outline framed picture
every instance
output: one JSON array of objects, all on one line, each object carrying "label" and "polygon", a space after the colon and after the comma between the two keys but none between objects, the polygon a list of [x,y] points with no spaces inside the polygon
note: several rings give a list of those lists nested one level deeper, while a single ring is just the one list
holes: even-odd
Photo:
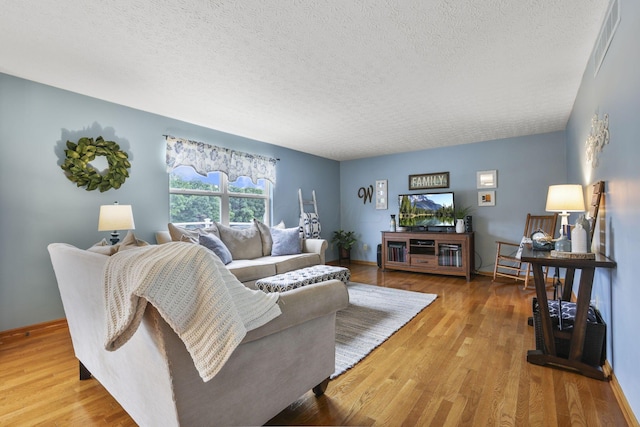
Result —
[{"label": "framed picture", "polygon": [[449,172],[440,172],[438,173],[429,173],[425,174],[409,175],[409,190],[431,189],[444,188],[449,188]]},{"label": "framed picture", "polygon": [[375,193],[376,202],[375,203],[376,209],[380,209],[385,210],[388,208],[387,185],[387,180],[376,180]]},{"label": "framed picture", "polygon": [[478,194],[478,205],[481,206],[495,206],[495,191],[491,190],[493,191],[479,191]]},{"label": "framed picture", "polygon": [[485,171],[477,171],[477,189],[493,188],[497,188],[497,170],[487,170]]}]

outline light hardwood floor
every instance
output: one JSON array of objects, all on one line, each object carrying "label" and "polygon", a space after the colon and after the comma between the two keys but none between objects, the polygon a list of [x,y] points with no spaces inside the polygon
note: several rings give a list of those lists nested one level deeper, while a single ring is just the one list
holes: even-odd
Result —
[{"label": "light hardwood floor", "polygon": [[[527,325],[533,291],[524,291],[513,282],[493,283],[485,276],[476,276],[470,284],[461,278],[402,272],[383,272],[372,266],[351,264],[352,281],[437,294],[438,299],[352,369],[330,382],[325,396],[316,399],[310,391],[269,422],[273,425],[414,425],[589,426],[625,426],[627,422],[609,383],[591,379],[569,372],[531,365],[526,362],[526,351],[534,347],[533,330]],[[96,380],[78,381],[78,367],[67,330],[63,328],[0,344],[0,425],[126,425],[135,424]]]}]

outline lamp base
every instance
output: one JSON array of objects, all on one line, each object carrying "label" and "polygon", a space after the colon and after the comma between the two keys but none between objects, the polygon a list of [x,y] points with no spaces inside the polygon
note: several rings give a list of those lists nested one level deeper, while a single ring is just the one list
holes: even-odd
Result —
[{"label": "lamp base", "polygon": [[568,221],[569,213],[566,211],[562,211],[559,215],[561,218],[561,227],[559,231],[561,237],[562,236],[568,236],[567,231],[568,233]]},{"label": "lamp base", "polygon": [[119,242],[119,232],[115,231],[114,230],[111,234],[111,237],[110,241],[113,246]]}]

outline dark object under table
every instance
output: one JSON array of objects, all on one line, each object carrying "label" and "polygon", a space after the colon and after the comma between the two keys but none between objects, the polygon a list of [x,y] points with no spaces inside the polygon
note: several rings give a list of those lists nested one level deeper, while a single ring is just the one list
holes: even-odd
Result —
[{"label": "dark object under table", "polygon": [[[587,322],[594,276],[596,268],[614,268],[617,264],[605,256],[597,253],[594,259],[581,259],[552,257],[550,252],[540,251],[534,251],[525,247],[520,260],[531,264],[534,275],[537,302],[539,312],[534,314],[539,316],[542,334],[541,338],[544,345],[540,348],[535,350],[529,350],[527,354],[527,361],[533,364],[568,369],[589,377],[605,381],[609,380],[609,376],[605,374],[601,366],[597,366],[587,363],[583,360]],[[549,305],[543,267],[554,267],[566,269],[564,288],[561,297],[562,301],[570,301],[576,269],[581,271],[579,287],[576,302],[574,323],[571,329],[560,330],[554,326],[549,310]],[[557,340],[567,340],[569,344],[568,355],[558,352],[556,344]]]}]

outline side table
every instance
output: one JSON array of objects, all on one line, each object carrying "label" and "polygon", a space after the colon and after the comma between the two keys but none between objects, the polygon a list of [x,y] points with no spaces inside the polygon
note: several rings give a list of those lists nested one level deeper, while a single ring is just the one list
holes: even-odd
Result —
[{"label": "side table", "polygon": [[[559,367],[575,371],[583,375],[600,380],[606,381],[610,378],[603,372],[602,368],[583,363],[582,359],[587,325],[587,316],[590,303],[595,268],[614,268],[617,264],[605,256],[597,253],[594,259],[555,258],[551,256],[549,252],[535,251],[525,247],[521,257],[521,261],[530,263],[533,271],[537,299],[540,309],[540,317],[544,350],[528,350],[527,355],[527,362],[543,366]],[[580,284],[577,296],[575,321],[571,332],[555,330],[553,326],[550,315],[543,267],[556,267],[566,269],[565,280],[562,297],[562,301],[569,301],[571,297],[572,287],[576,270],[580,270]],[[561,357],[556,353],[555,337],[570,339],[570,344],[568,357]]]}]

